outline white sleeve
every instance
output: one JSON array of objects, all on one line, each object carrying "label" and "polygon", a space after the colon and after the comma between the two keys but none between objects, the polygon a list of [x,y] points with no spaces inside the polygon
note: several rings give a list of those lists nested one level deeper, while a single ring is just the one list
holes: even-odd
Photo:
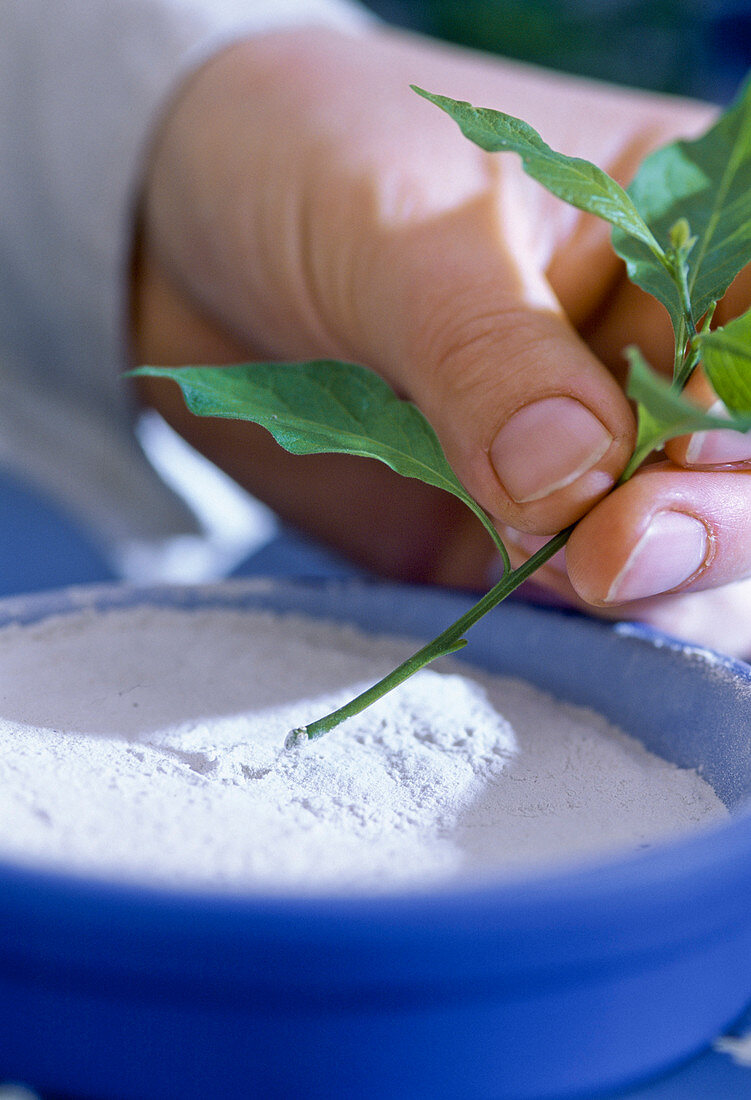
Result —
[{"label": "white sleeve", "polygon": [[236,37],[298,23],[321,22],[357,33],[371,17],[348,0],[53,0],[2,0],[0,25],[0,459],[67,500],[111,541],[158,539],[196,528],[186,508],[157,481],[134,440],[126,390],[118,375],[124,365],[126,285],[134,203],[147,145],[167,100],[181,79],[213,52]]}]

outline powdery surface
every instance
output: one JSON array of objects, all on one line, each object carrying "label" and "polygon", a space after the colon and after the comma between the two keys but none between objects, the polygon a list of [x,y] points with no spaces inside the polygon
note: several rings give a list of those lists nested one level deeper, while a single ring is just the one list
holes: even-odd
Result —
[{"label": "powdery surface", "polygon": [[727,810],[701,777],[663,761],[589,711],[560,704],[522,682],[473,673],[455,662],[422,672],[370,709],[312,744],[286,752],[281,746],[287,731],[340,705],[412,651],[414,644],[368,637],[351,628],[255,612],[140,608],[99,613],[84,612],[0,632],[0,858],[131,881],[226,890],[285,892],[373,892],[439,885],[591,856],[615,849],[639,850],[665,837],[726,818]]}]

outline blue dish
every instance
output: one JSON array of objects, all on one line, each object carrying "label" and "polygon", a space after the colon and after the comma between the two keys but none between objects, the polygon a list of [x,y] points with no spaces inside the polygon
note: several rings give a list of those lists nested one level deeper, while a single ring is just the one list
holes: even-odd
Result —
[{"label": "blue dish", "polygon": [[[591,705],[667,759],[699,769],[734,813],[725,825],[635,855],[517,882],[372,898],[272,898],[163,892],[0,866],[0,1080],[18,1079],[40,1090],[93,1100],[184,1100],[274,1098],[525,1100],[578,1096],[634,1083],[673,1066],[701,1049],[737,1016],[751,998],[751,689],[748,666],[704,653],[641,627],[607,625],[570,615],[507,603],[471,630],[466,659],[481,667],[521,676],[568,700]],[[350,621],[368,630],[429,637],[460,615],[470,601],[460,595],[354,581],[316,584],[251,581],[206,588],[132,590],[115,587],[42,594],[0,602],[0,625],[33,623],[51,614],[143,603],[186,608],[213,606],[288,611]]]}]

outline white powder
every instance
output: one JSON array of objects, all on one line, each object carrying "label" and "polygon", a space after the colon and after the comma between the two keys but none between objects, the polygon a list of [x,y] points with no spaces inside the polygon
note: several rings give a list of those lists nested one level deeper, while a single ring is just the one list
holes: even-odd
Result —
[{"label": "white powder", "polygon": [[722,1036],[714,1042],[713,1047],[718,1053],[728,1054],[737,1065],[751,1068],[751,1031],[738,1036],[732,1035]]},{"label": "white powder", "polygon": [[477,674],[455,662],[422,672],[370,709],[315,742],[287,752],[281,747],[287,731],[340,705],[411,652],[415,644],[369,637],[350,628],[258,612],[139,608],[98,613],[86,611],[0,631],[0,859],[159,885],[276,892],[377,891],[443,885],[624,849],[633,850],[727,816],[726,809],[703,779],[656,757],[589,711],[560,704],[520,681]]}]

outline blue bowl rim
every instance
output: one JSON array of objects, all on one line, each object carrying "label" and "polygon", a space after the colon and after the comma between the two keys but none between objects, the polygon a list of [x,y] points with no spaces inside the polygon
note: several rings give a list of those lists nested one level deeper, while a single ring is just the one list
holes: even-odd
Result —
[{"label": "blue bowl rim", "polygon": [[[715,827],[640,853],[528,876],[414,892],[345,896],[334,894],[272,896],[175,889],[94,879],[0,862],[0,961],[61,968],[67,973],[148,977],[151,982],[200,981],[201,988],[304,987],[316,981],[300,961],[319,948],[342,959],[341,971],[329,970],[328,980],[346,986],[355,979],[346,963],[358,959],[357,983],[384,984],[384,962],[399,957],[402,983],[445,982],[446,951],[457,956],[455,982],[503,977],[511,981],[568,973],[590,966],[620,966],[728,935],[751,923],[751,815],[743,814]],[[348,593],[365,589],[409,599],[438,601],[451,617],[471,601],[466,595],[377,581],[286,581],[251,579],[204,586],[86,586],[0,600],[0,627],[32,624],[53,615],[155,602],[172,606],[255,606],[256,599],[314,591],[346,601]],[[658,649],[691,653],[694,648],[648,627],[616,625],[576,616],[577,627],[596,640],[610,634]],[[515,603],[493,612],[539,623],[570,614]],[[713,660],[751,695],[751,669],[741,662],[714,653]],[[254,958],[260,943],[265,962],[262,974]],[[746,889],[737,889],[745,867]]]}]

